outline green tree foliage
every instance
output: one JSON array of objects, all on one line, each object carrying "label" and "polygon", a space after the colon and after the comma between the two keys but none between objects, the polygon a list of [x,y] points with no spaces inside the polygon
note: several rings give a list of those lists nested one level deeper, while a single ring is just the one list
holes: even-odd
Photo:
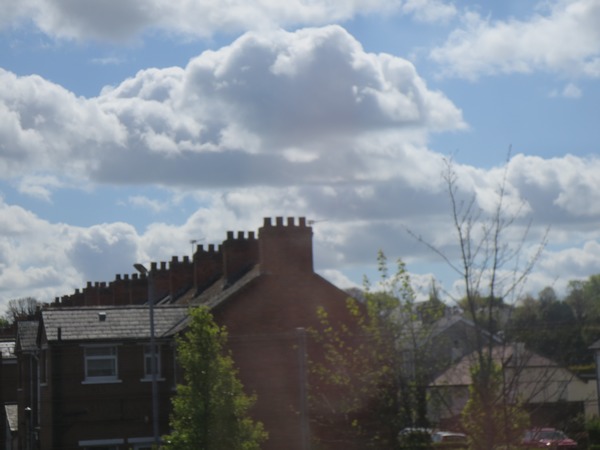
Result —
[{"label": "green tree foliage", "polygon": [[439,289],[434,280],[432,282],[429,291],[429,296],[427,301],[416,304],[416,310],[419,318],[425,325],[432,325],[444,316],[446,309],[446,304],[441,299]]},{"label": "green tree foliage", "polygon": [[570,281],[569,288],[565,301],[572,309],[578,323],[581,329],[581,336],[584,344],[588,346],[600,339],[600,274],[596,274],[583,281]]},{"label": "green tree foliage", "polygon": [[482,364],[475,364],[471,370],[472,383],[469,388],[469,399],[462,413],[462,424],[467,433],[471,450],[489,450],[515,448],[522,436],[529,423],[528,415],[517,402],[507,402],[503,382],[503,373],[501,367],[489,359],[485,359]]},{"label": "green tree foliage", "polygon": [[[400,259],[393,275],[389,275],[387,260],[382,251],[378,253],[378,267],[380,279],[375,290],[367,279],[361,300],[353,298],[347,299],[347,310],[352,320],[351,324],[334,322],[323,307],[317,310],[321,327],[310,331],[311,338],[323,349],[324,356],[322,360],[312,360],[310,364],[312,377],[315,381],[310,388],[312,410],[322,413],[313,414],[313,419],[320,427],[337,426],[337,430],[345,430],[345,442],[357,444],[359,448],[395,449],[399,445],[397,437],[399,429],[412,426],[427,426],[426,390],[432,365],[425,360],[432,354],[427,347],[428,340],[424,336],[431,328],[417,319],[420,313],[405,265]],[[434,298],[431,303],[432,309],[428,311],[430,323],[436,314],[440,314],[439,306]]]},{"label": "green tree foliage", "polygon": [[172,433],[164,438],[166,449],[177,450],[258,450],[262,441],[267,437],[261,423],[253,421],[248,412],[256,399],[244,393],[231,357],[224,349],[227,338],[226,330],[215,323],[209,311],[204,306],[190,310],[190,321],[188,330],[177,342],[178,360],[184,371],[184,384],[178,385],[176,394],[173,400],[173,413],[170,421]]},{"label": "green tree foliage", "polygon": [[[537,298],[528,296],[521,300],[514,309],[511,322],[506,328],[507,336],[513,341],[523,342],[531,350],[547,357],[565,366],[591,364],[592,353],[587,349],[592,342],[586,341],[585,336],[586,313],[577,311],[569,302],[560,300],[552,288],[546,287],[539,293]],[[577,289],[577,293],[571,290],[572,299],[579,304],[578,296],[582,293],[582,289]]]},{"label": "green tree foliage", "polygon": [[583,280],[572,280],[568,283],[566,296],[560,299],[551,287],[544,288],[537,297],[527,296],[519,301],[513,310],[511,323],[507,326],[506,331],[511,340],[524,342],[528,348],[566,366],[588,367],[593,364],[593,356],[588,347],[595,342],[600,339],[600,273]]}]

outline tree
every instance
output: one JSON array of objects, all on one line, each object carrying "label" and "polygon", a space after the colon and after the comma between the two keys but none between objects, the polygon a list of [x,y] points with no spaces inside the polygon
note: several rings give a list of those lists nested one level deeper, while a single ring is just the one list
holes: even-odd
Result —
[{"label": "tree", "polygon": [[11,322],[15,322],[19,320],[25,320],[33,318],[41,304],[33,297],[22,297],[24,298],[13,299],[8,302],[6,314],[6,318]]},{"label": "tree", "polygon": [[443,317],[446,311],[447,307],[440,297],[440,290],[435,281],[436,280],[432,280],[429,291],[428,300],[417,304],[416,307],[418,313],[418,317],[424,324],[431,325]]},{"label": "tree", "polygon": [[[465,428],[478,427],[487,441],[484,448],[491,449],[510,441],[510,436],[505,434],[487,433],[486,430],[492,430],[497,420],[496,411],[509,409],[511,400],[503,382],[498,396],[482,395],[495,389],[493,350],[497,341],[498,302],[518,297],[525,280],[532,270],[546,244],[548,230],[541,236],[539,244],[533,249],[524,248],[530,229],[530,223],[519,222],[524,202],[509,203],[507,176],[508,163],[498,187],[492,207],[485,210],[477,206],[477,198],[473,194],[465,201],[461,199],[458,176],[452,160],[448,159],[442,176],[446,186],[450,204],[451,223],[456,236],[458,255],[450,254],[432,244],[419,235],[409,230],[410,234],[442,258],[461,280],[465,310],[475,324],[475,358],[474,365],[477,369],[477,376],[472,377],[472,391],[480,394],[478,398],[478,421],[474,424],[467,423],[471,415],[463,416]],[[509,423],[504,423],[499,430],[508,430],[512,428]],[[502,420],[511,420],[510,415],[504,414]]]},{"label": "tree", "polygon": [[190,321],[188,331],[177,340],[178,360],[184,371],[184,384],[178,385],[176,394],[173,400],[173,412],[171,418],[172,433],[164,438],[166,449],[179,450],[259,450],[261,442],[268,438],[262,424],[251,419],[248,412],[256,399],[244,393],[231,357],[224,349],[227,338],[227,331],[216,324],[207,308],[200,307],[190,310]]},{"label": "tree", "polygon": [[[551,287],[545,287],[538,295],[537,299],[529,296],[519,301],[513,312],[512,319],[506,330],[507,336],[513,340],[525,343],[528,348],[566,366],[576,365],[583,366],[591,364],[592,353],[588,349],[592,342],[586,342],[584,338],[586,316],[580,314],[578,320],[576,307],[566,301],[560,300]],[[574,297],[573,290],[569,295]]]},{"label": "tree", "polygon": [[[500,402],[503,395],[503,375],[501,367],[496,362],[488,366],[482,367],[476,364],[471,369],[472,384],[469,388],[469,398],[465,407],[462,412],[462,421],[468,436],[471,450],[488,450],[495,447],[490,447],[490,442],[502,442],[505,448],[509,448],[512,443],[517,449],[523,432],[529,424],[529,418],[519,404],[508,404],[503,408],[498,408],[491,411],[493,420],[489,421],[487,405]],[[485,382],[487,389],[479,389]],[[482,373],[488,369],[490,373]],[[482,381],[478,381],[481,377]]]},{"label": "tree", "polygon": [[[321,327],[310,331],[310,336],[322,349],[324,358],[310,361],[311,373],[314,382],[310,387],[312,410],[324,412],[312,416],[318,427],[344,430],[343,440],[347,443],[346,448],[398,449],[398,431],[406,427],[428,427],[426,389],[437,360],[430,359],[432,341],[427,339],[436,317],[441,314],[439,299],[433,297],[428,304],[417,304],[405,264],[399,259],[395,274],[389,275],[386,255],[380,251],[378,255],[378,269],[380,278],[374,291],[367,278],[359,300],[352,298],[347,299],[347,309],[353,320],[351,324],[334,321],[323,307],[317,311]],[[421,321],[423,314],[429,320]]]},{"label": "tree", "polygon": [[573,280],[568,283],[568,292],[565,301],[572,309],[581,332],[583,343],[588,346],[600,339],[600,301],[600,274],[592,275],[586,280]]}]

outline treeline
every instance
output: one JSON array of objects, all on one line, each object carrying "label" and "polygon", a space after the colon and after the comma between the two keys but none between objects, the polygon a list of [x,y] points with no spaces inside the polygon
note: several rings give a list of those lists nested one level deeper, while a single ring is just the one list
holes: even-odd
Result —
[{"label": "treeline", "polygon": [[[503,334],[507,342],[523,342],[531,350],[577,371],[593,371],[594,356],[589,347],[600,339],[600,273],[585,280],[573,280],[569,282],[566,294],[563,298],[559,297],[552,287],[543,288],[536,296],[528,295],[521,299],[514,305],[508,305],[500,299],[494,299],[495,307],[495,317],[490,331]],[[466,314],[469,315],[469,310],[465,309]]]}]

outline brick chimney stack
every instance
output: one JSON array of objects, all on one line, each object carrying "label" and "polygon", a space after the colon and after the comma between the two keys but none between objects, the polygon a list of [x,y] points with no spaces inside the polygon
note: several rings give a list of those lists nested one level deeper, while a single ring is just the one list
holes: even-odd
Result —
[{"label": "brick chimney stack", "polygon": [[300,217],[296,225],[293,217],[288,217],[285,225],[282,217],[277,217],[274,225],[270,218],[265,218],[263,226],[259,230],[259,249],[261,273],[270,273],[313,272],[312,234],[312,227],[307,226],[305,217]]},{"label": "brick chimney stack", "polygon": [[205,249],[202,244],[197,246],[193,257],[194,275],[194,288],[197,290],[201,290],[207,287],[214,282],[221,276],[223,268],[223,260],[221,248],[216,248],[212,243]]},{"label": "brick chimney stack", "polygon": [[249,232],[246,238],[244,232],[239,231],[236,237],[232,231],[228,231],[226,240],[222,243],[223,263],[223,275],[229,285],[234,282],[258,262],[258,241],[256,240],[254,232]]}]

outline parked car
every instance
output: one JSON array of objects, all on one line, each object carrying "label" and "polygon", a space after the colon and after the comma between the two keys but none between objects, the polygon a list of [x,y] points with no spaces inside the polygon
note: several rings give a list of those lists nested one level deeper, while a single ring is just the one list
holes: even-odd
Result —
[{"label": "parked car", "polygon": [[522,448],[538,448],[561,449],[577,449],[577,442],[571,439],[562,431],[552,428],[537,428],[539,429],[528,430],[525,434],[522,443]]},{"label": "parked car", "polygon": [[431,437],[433,444],[433,448],[435,449],[439,448],[444,449],[467,449],[468,443],[466,434],[457,432],[447,431],[436,431],[432,433]]}]

